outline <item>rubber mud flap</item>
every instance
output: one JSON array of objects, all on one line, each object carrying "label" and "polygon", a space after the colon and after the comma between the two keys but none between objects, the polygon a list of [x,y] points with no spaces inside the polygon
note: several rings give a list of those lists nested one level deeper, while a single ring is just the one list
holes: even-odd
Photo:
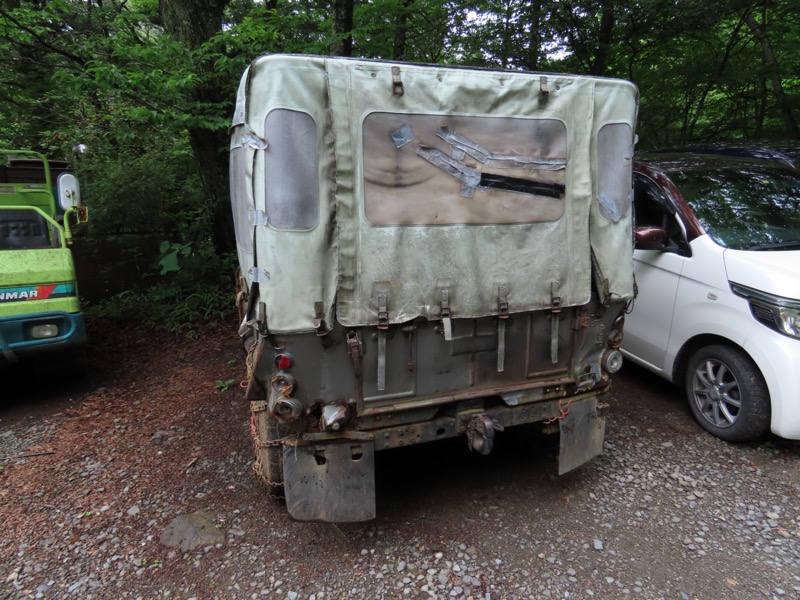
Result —
[{"label": "rubber mud flap", "polygon": [[309,445],[285,446],[283,452],[283,467],[285,496],[288,512],[293,519],[300,521],[339,522],[355,522],[371,520],[376,517],[374,462],[374,443],[370,441],[356,441],[343,440],[334,442],[314,443]]},{"label": "rubber mud flap", "polygon": [[605,417],[597,413],[597,397],[575,402],[569,405],[569,412],[559,421],[560,431],[559,475],[569,472],[602,453],[604,440],[605,426]]}]

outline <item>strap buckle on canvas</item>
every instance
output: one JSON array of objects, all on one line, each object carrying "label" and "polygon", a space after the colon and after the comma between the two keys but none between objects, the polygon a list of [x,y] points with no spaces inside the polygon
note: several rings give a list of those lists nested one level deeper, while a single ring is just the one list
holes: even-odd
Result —
[{"label": "strap buckle on canvas", "polygon": [[450,304],[450,300],[449,289],[441,289],[440,315],[442,320],[444,339],[448,341],[452,341],[452,326]]},{"label": "strap buckle on canvas", "polygon": [[378,313],[378,322],[377,326],[379,330],[387,330],[389,326],[388,305],[386,293],[377,293]]},{"label": "strap buckle on canvas", "polygon": [[378,315],[378,340],[377,375],[377,391],[384,391],[386,387],[386,345],[387,333],[389,326],[388,305],[387,294],[383,292],[377,293]]}]

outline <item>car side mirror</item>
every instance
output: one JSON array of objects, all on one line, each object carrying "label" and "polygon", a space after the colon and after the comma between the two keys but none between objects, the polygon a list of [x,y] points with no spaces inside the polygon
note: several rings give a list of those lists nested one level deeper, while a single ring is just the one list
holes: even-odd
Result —
[{"label": "car side mirror", "polygon": [[663,228],[651,226],[643,226],[635,228],[634,236],[635,248],[643,250],[662,250],[666,248],[668,238],[666,232]]}]

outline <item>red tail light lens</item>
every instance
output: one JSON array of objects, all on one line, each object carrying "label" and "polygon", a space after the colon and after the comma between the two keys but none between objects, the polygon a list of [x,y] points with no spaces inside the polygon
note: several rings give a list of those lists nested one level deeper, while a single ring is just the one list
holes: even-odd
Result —
[{"label": "red tail light lens", "polygon": [[291,356],[287,354],[279,354],[275,356],[274,363],[278,370],[286,370],[290,369],[293,365],[293,360]]}]

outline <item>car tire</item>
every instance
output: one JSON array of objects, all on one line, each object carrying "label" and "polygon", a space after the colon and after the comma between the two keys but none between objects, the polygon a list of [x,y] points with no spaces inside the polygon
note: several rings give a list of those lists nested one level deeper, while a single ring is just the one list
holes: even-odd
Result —
[{"label": "car tire", "polygon": [[756,364],[743,351],[724,345],[711,345],[702,348],[693,354],[689,361],[685,379],[685,389],[691,412],[700,425],[715,436],[730,442],[752,441],[761,437],[769,431],[771,416],[770,398],[766,383]]}]

